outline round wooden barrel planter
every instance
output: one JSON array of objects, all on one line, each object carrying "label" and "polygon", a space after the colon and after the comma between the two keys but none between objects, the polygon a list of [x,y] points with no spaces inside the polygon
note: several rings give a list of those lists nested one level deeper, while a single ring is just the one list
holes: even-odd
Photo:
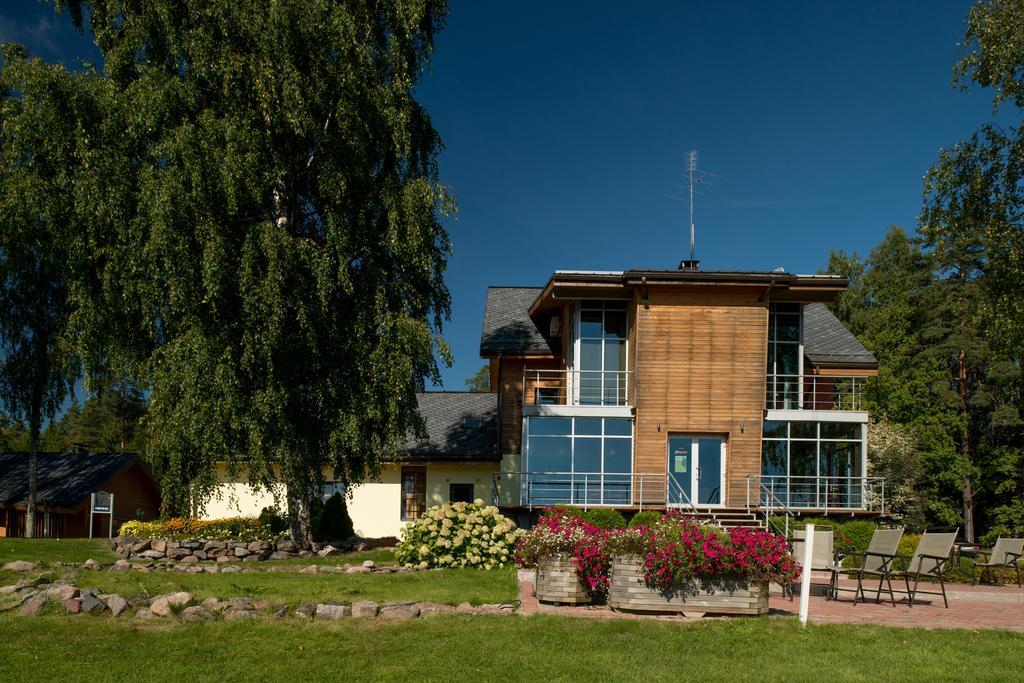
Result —
[{"label": "round wooden barrel planter", "polygon": [[650,587],[645,583],[641,569],[641,560],[637,558],[618,556],[612,560],[608,605],[617,610],[637,612],[679,613],[691,617],[699,617],[709,613],[718,614],[760,615],[768,612],[768,587],[743,581],[725,579],[697,580],[668,596]]},{"label": "round wooden barrel planter", "polygon": [[558,554],[545,559],[540,562],[537,571],[536,594],[539,601],[549,603],[574,604],[589,604],[592,600],[579,580],[571,555],[567,554]]}]

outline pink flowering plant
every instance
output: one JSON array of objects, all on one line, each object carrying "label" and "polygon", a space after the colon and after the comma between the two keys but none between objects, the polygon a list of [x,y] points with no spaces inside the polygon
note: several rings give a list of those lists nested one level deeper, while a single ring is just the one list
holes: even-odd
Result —
[{"label": "pink flowering plant", "polygon": [[557,508],[549,508],[532,528],[518,541],[515,557],[516,562],[521,566],[536,567],[544,560],[563,553],[571,557],[579,579],[594,600],[600,600],[607,594],[609,582],[610,557],[605,550],[606,540],[611,533],[583,520],[576,514]]}]

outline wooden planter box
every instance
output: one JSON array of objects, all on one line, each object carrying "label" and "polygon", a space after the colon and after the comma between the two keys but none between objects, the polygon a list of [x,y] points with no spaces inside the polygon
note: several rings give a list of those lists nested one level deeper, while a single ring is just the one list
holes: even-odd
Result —
[{"label": "wooden planter box", "polygon": [[641,570],[641,561],[636,558],[617,556],[612,562],[608,603],[612,609],[635,612],[681,613],[689,617],[700,617],[707,613],[724,614],[760,615],[768,613],[768,590],[766,585],[752,585],[747,582],[723,580],[697,580],[668,596],[646,585]]},{"label": "wooden planter box", "polygon": [[537,570],[536,592],[537,598],[540,602],[570,604],[589,604],[591,600],[587,592],[578,579],[575,566],[570,555],[566,554],[559,554],[541,561]]}]

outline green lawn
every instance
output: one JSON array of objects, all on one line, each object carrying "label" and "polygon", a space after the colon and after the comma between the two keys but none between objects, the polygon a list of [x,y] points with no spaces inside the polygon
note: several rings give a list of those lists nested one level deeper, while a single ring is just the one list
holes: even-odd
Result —
[{"label": "green lawn", "polygon": [[406,623],[364,622],[213,622],[205,624],[133,623],[106,618],[45,616],[35,619],[0,616],[0,655],[6,681],[49,680],[128,680],[144,674],[150,680],[177,680],[216,676],[218,680],[597,680],[842,680],[1017,680],[1024,651],[1024,635],[996,632],[902,630],[865,626],[813,626],[803,629],[791,618],[738,619],[685,624],[630,620],[606,621],[538,616],[529,618],[452,615],[426,618]]},{"label": "green lawn", "polygon": [[2,538],[0,542],[0,565],[15,560],[25,560],[43,564],[58,563],[80,563],[90,559],[105,563],[114,562],[118,557],[110,550],[107,539],[66,539],[60,540],[48,539]]}]

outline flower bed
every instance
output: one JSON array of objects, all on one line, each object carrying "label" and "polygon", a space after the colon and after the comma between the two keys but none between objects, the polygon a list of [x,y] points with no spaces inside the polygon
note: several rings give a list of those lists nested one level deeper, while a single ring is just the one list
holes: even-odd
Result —
[{"label": "flower bed", "polygon": [[119,535],[140,538],[156,538],[170,540],[188,540],[199,539],[213,541],[276,541],[286,537],[288,532],[274,532],[269,525],[262,524],[259,517],[235,517],[208,520],[192,518],[173,518],[149,522],[131,521],[122,524],[119,530]]},{"label": "flower bed", "polygon": [[405,566],[418,568],[471,567],[490,569],[512,562],[514,546],[522,533],[513,522],[500,514],[495,506],[487,506],[479,499],[472,503],[456,502],[430,508],[418,519],[404,528],[396,552],[397,561]]},{"label": "flower bed", "polygon": [[660,611],[764,613],[767,609],[767,585],[771,582],[793,582],[800,571],[783,538],[763,530],[744,528],[723,529],[699,525],[693,520],[677,513],[670,513],[653,522],[628,529],[605,531],[561,510],[543,517],[520,542],[517,551],[517,561],[523,566],[539,566],[546,559],[563,552],[572,557],[580,581],[597,601],[609,595],[609,604],[615,608]]}]

